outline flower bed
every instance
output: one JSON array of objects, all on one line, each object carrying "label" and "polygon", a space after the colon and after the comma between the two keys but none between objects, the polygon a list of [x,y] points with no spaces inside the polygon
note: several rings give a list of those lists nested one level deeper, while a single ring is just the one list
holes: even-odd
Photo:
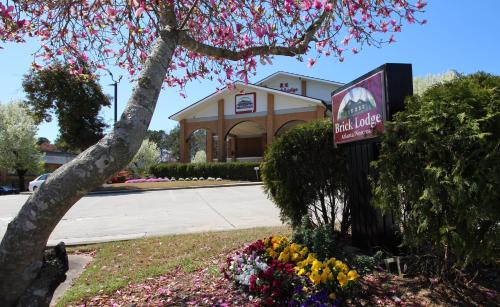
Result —
[{"label": "flower bed", "polygon": [[271,237],[264,240],[259,240],[249,245],[244,249],[229,257],[222,271],[225,277],[249,293],[258,296],[262,299],[262,305],[314,306],[321,305],[336,305],[341,303],[342,299],[346,298],[357,283],[358,275],[356,271],[349,268],[347,264],[334,258],[321,260],[305,246],[289,241],[287,237]]},{"label": "flower bed", "polygon": [[203,180],[210,181],[223,181],[223,179],[221,178],[217,178],[209,177],[206,179],[202,177],[196,178],[197,177],[189,178],[179,178],[177,179],[173,177],[171,178],[134,178],[126,180],[124,183],[135,183],[156,182],[165,182],[186,181],[205,181]]}]

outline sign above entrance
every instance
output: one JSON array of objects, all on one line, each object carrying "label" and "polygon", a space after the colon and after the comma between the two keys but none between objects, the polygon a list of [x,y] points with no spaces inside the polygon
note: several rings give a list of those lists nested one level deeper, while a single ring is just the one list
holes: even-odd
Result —
[{"label": "sign above entrance", "polygon": [[384,70],[370,74],[334,92],[332,98],[332,111],[334,131],[334,142],[338,144],[372,138],[377,136],[384,131],[385,111],[385,93]]},{"label": "sign above entrance", "polygon": [[256,93],[247,93],[245,94],[239,94],[235,95],[235,113],[237,114],[248,113],[252,113],[256,112]]}]

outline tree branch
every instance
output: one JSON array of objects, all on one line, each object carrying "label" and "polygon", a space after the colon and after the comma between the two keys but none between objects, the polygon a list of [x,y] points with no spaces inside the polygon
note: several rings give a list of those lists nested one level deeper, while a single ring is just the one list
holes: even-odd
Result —
[{"label": "tree branch", "polygon": [[237,51],[213,46],[199,42],[191,36],[185,31],[181,31],[179,35],[179,45],[191,51],[208,56],[220,59],[225,59],[233,61],[237,61],[246,58],[258,55],[273,55],[294,56],[306,53],[309,45],[315,39],[315,35],[329,15],[331,16],[330,12],[325,11],[315,22],[311,24],[304,34],[295,46],[274,46],[268,45],[256,46]]}]

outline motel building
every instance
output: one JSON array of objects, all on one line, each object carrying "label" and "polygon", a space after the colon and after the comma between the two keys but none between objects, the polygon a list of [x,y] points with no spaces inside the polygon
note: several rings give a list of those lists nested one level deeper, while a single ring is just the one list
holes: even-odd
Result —
[{"label": "motel building", "polygon": [[228,161],[260,161],[267,145],[276,137],[299,124],[331,116],[331,92],[344,84],[332,81],[284,72],[277,72],[254,84],[246,84],[242,82],[236,82],[234,89],[224,88],[168,117],[180,123],[180,144],[181,162],[189,162],[195,153],[190,149],[194,133],[204,132],[205,143],[202,149],[206,151],[207,162]]}]

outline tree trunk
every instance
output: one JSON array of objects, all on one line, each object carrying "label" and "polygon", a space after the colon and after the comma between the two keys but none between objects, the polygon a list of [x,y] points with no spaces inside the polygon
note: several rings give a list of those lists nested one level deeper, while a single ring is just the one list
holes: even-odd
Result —
[{"label": "tree trunk", "polygon": [[159,38],[150,56],[146,62],[124,112],[110,133],[93,146],[84,151],[75,159],[56,170],[40,188],[27,200],[14,220],[10,222],[0,245],[0,306],[11,306],[16,304],[23,293],[31,285],[38,274],[42,265],[43,252],[49,237],[55,227],[68,210],[83,196],[89,191],[105,182],[109,178],[125,167],[131,161],[141,144],[153,114],[163,81],[178,41],[177,33],[172,31]]},{"label": "tree trunk", "polygon": [[23,293],[16,306],[21,306],[48,307],[53,297],[54,292],[59,285],[66,280],[66,273],[69,268],[68,263],[68,257],[66,252],[64,243],[60,242],[57,246],[48,249],[44,251],[43,259],[43,263],[37,278],[33,282],[29,288]]},{"label": "tree trunk", "polygon": [[18,175],[18,179],[19,191],[25,191],[25,175],[27,171],[26,170],[16,169],[17,175]]}]

